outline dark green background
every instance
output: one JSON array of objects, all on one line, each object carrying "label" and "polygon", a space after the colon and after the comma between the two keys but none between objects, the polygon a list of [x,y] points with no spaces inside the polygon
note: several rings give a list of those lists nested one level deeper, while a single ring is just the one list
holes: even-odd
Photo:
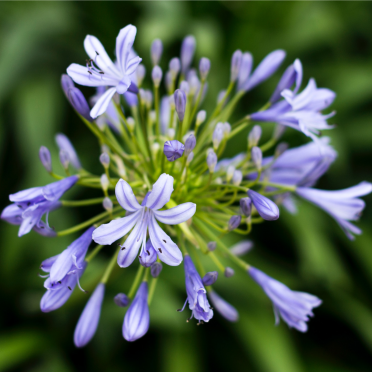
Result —
[{"label": "dark green background", "polygon": [[[187,311],[181,314],[176,312],[185,299],[182,267],[164,269],[151,308],[151,327],[146,337],[130,345],[120,336],[124,311],[114,305],[112,298],[118,291],[128,291],[135,268],[114,272],[108,289],[97,334],[89,345],[80,351],[72,343],[73,330],[87,297],[77,290],[64,307],[50,314],[41,313],[38,306],[43,293],[42,280],[37,276],[40,261],[63,250],[76,235],[57,239],[42,238],[33,232],[19,239],[16,227],[0,223],[0,268],[1,302],[0,371],[60,372],[65,371],[182,371],[332,372],[371,371],[372,329],[371,291],[372,287],[372,207],[368,205],[359,225],[365,233],[350,243],[331,218],[311,205],[301,203],[298,218],[283,212],[279,221],[260,225],[252,233],[256,248],[247,258],[251,263],[295,289],[311,292],[323,299],[323,305],[316,310],[307,335],[288,329],[285,324],[275,327],[271,304],[260,289],[244,273],[238,272],[232,279],[220,278],[216,289],[240,311],[240,322],[231,325],[217,314],[209,324],[199,327],[193,322],[186,324]],[[196,57],[210,57],[212,65],[206,108],[210,113],[219,90],[228,86],[230,54],[237,48],[252,51],[256,63],[273,49],[282,48],[288,52],[285,66],[298,57],[303,62],[305,79],[316,77],[318,84],[338,92],[333,108],[338,114],[329,121],[338,127],[329,133],[340,157],[319,184],[319,188],[338,189],[351,186],[363,180],[371,181],[372,129],[372,4],[365,2],[156,2],[0,3],[0,133],[1,209],[8,204],[7,195],[22,189],[51,182],[38,160],[38,148],[43,144],[51,148],[54,167],[61,173],[53,135],[60,130],[71,137],[86,168],[100,173],[98,145],[67,103],[59,84],[60,76],[71,62],[84,63],[83,39],[89,33],[98,37],[109,52],[113,52],[118,31],[130,22],[138,27],[135,49],[149,67],[149,45],[156,36],[164,41],[165,51],[161,65],[165,69],[168,60],[178,54],[182,37],[192,33],[197,39]],[[277,73],[271,80],[247,95],[242,102],[234,120],[266,103],[279,77]],[[100,208],[66,209],[51,214],[51,223],[59,230],[85,220]],[[109,247],[90,266],[82,281],[83,287],[92,291],[115,247]],[[75,187],[65,198],[81,199],[100,194]],[[288,129],[284,139],[294,145],[306,142],[305,137]],[[229,156],[245,148],[246,136],[241,136],[230,149]],[[83,88],[88,97],[94,90]],[[371,196],[364,198],[371,204]]]}]

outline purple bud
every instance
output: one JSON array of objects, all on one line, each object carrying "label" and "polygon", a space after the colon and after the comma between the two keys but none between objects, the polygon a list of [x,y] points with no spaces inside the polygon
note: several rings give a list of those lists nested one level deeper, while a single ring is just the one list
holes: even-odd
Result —
[{"label": "purple bud", "polygon": [[74,343],[76,347],[82,347],[86,345],[93,337],[96,331],[98,324],[100,316],[103,299],[104,298],[105,286],[103,283],[100,283],[95,290],[89,299],[80,317],[74,332]]},{"label": "purple bud", "polygon": [[196,145],[196,139],[194,134],[190,134],[186,140],[185,143],[185,156],[188,157],[188,155],[192,152]]},{"label": "purple bud", "polygon": [[254,146],[257,146],[262,134],[262,130],[260,126],[259,125],[255,125],[250,132],[248,138],[248,147],[251,148]]},{"label": "purple bud", "polygon": [[248,80],[252,69],[253,63],[253,58],[251,54],[247,52],[243,54],[238,79],[238,90],[244,90],[244,85]]},{"label": "purple bud", "polygon": [[180,70],[181,66],[181,64],[179,58],[175,57],[176,58],[172,58],[169,63],[169,69],[172,79],[174,80],[177,76]]},{"label": "purple bud", "polygon": [[160,39],[156,39],[152,42],[151,49],[151,57],[153,65],[158,65],[163,51],[163,45]]},{"label": "purple bud", "polygon": [[248,196],[251,198],[252,202],[257,210],[259,214],[263,219],[271,221],[276,220],[279,218],[279,209],[277,205],[272,201],[266,197],[252,190],[248,190]]},{"label": "purple bud", "polygon": [[188,79],[189,87],[189,95],[193,96],[196,95],[196,94],[200,87],[200,82],[197,76],[192,76],[192,77]]},{"label": "purple bud", "polygon": [[206,118],[206,111],[204,110],[202,110],[198,112],[196,120],[196,127],[200,126],[205,120]]},{"label": "purple bud", "polygon": [[273,138],[275,138],[277,141],[280,137],[281,138],[285,131],[287,127],[286,126],[281,124],[277,124],[277,126],[276,126],[274,131]]},{"label": "purple bud", "polygon": [[226,267],[224,273],[225,277],[227,278],[232,277],[235,273],[235,272],[232,268],[228,267]]},{"label": "purple bud", "polygon": [[262,164],[262,152],[260,148],[256,146],[254,146],[251,151],[251,153],[252,161],[253,161],[255,165],[258,170],[261,170]]},{"label": "purple bud", "polygon": [[182,122],[184,118],[185,111],[186,105],[186,95],[184,91],[180,89],[177,89],[174,93],[175,108],[179,119]]},{"label": "purple bud", "polygon": [[238,77],[241,65],[242,59],[242,54],[241,50],[238,50],[233,53],[231,61],[231,75],[230,80],[231,82],[235,82]]},{"label": "purple bud", "polygon": [[209,251],[214,251],[216,249],[217,245],[217,243],[213,241],[209,242],[208,242],[207,246]]},{"label": "purple bud", "polygon": [[288,148],[288,143],[282,142],[278,144],[275,150],[275,155],[274,155],[276,158],[283,154]]},{"label": "purple bud", "polygon": [[183,154],[185,148],[183,144],[180,142],[176,140],[172,140],[170,141],[166,141],[164,144],[164,148],[163,150],[164,154],[167,158],[167,160],[172,162],[181,157]]},{"label": "purple bud", "polygon": [[70,89],[75,87],[75,86],[72,79],[66,74],[63,74],[61,77],[61,85],[64,92],[67,98],[68,98],[68,92]]},{"label": "purple bud", "polygon": [[214,272],[208,272],[202,279],[202,283],[203,281],[204,286],[210,286],[214,284],[217,280],[218,276],[218,272],[216,271],[212,271]]},{"label": "purple bud", "polygon": [[126,340],[131,342],[136,340],[140,338],[146,334],[148,330],[150,321],[149,313],[148,300],[148,286],[147,282],[142,282],[133,301],[132,302],[124,318],[123,329],[123,336]]},{"label": "purple bud", "polygon": [[233,175],[232,180],[233,185],[238,186],[239,186],[242,181],[243,177],[243,173],[239,170],[235,170]]},{"label": "purple bud", "polygon": [[207,78],[210,68],[211,64],[209,59],[202,57],[199,64],[199,69],[200,75],[202,80],[205,80]]},{"label": "purple bud", "polygon": [[186,81],[182,81],[180,84],[180,89],[187,95],[185,96],[189,95],[190,90],[189,83]]},{"label": "purple bud", "polygon": [[150,269],[151,271],[151,276],[155,278],[159,276],[162,270],[162,264],[158,262],[156,262],[152,264]]},{"label": "purple bud", "polygon": [[193,159],[194,157],[194,153],[192,152],[188,155],[186,164],[189,165]]},{"label": "purple bud", "polygon": [[114,301],[117,306],[121,307],[125,307],[129,305],[130,301],[129,297],[125,294],[123,293],[119,293],[114,297]]},{"label": "purple bud", "polygon": [[102,204],[104,209],[107,211],[112,212],[113,207],[113,203],[109,197],[105,197]]},{"label": "purple bud", "polygon": [[231,322],[235,322],[239,319],[239,315],[236,309],[231,305],[223,299],[214,291],[209,291],[208,296],[214,308],[215,309],[226,319]]},{"label": "purple bud", "polygon": [[253,242],[249,240],[245,240],[235,244],[232,248],[231,246],[230,252],[237,256],[241,256],[245,254],[250,251],[253,247]]},{"label": "purple bud", "polygon": [[[217,104],[220,104],[225,97],[226,93],[226,90],[222,90],[218,93],[217,100]],[[227,103],[227,100],[225,100],[224,105]]]},{"label": "purple bud", "polygon": [[143,80],[146,74],[146,69],[144,65],[140,64],[137,68],[136,71],[136,75],[138,86],[141,86]]},{"label": "purple bud", "polygon": [[142,250],[140,255],[139,256],[139,260],[141,265],[145,267],[150,267],[156,262],[157,258],[157,254],[152,244],[150,239],[149,239],[146,244],[146,248]]},{"label": "purple bud", "polygon": [[240,206],[242,214],[243,214],[247,217],[249,217],[251,215],[252,203],[251,199],[249,197],[245,197],[245,198],[240,199]]},{"label": "purple bud", "polygon": [[108,167],[110,163],[110,159],[109,155],[105,152],[100,155],[99,159],[102,165],[106,168],[108,168]]},{"label": "purple bud", "polygon": [[217,123],[217,124],[214,130],[212,138],[213,138],[213,146],[214,150],[217,150],[224,136],[223,125],[223,123]]},{"label": "purple bud", "polygon": [[196,46],[196,41],[194,37],[195,36],[188,35],[190,36],[185,37],[182,43],[181,50],[181,60],[182,70],[183,74],[187,74],[186,73],[189,68],[193,58]]},{"label": "purple bud", "polygon": [[108,191],[107,190],[109,186],[109,182],[108,178],[106,174],[102,174],[100,180],[101,186],[104,191]]},{"label": "purple bud", "polygon": [[79,114],[86,119],[86,120],[91,121],[93,120],[91,116],[90,115],[90,109],[88,104],[83,94],[78,88],[75,87],[68,90],[68,98],[71,104],[78,114]]},{"label": "purple bud", "polygon": [[39,152],[39,157],[42,164],[45,169],[50,173],[52,172],[51,154],[47,147],[43,146],[41,146]]},{"label": "purple bud", "polygon": [[67,170],[70,160],[69,162],[69,157],[68,153],[64,150],[60,150],[59,155],[60,162],[65,170],[66,168]]},{"label": "purple bud", "polygon": [[210,173],[214,173],[215,168],[217,163],[217,156],[215,152],[211,149],[209,150],[207,157],[207,163]]},{"label": "purple bud", "polygon": [[228,230],[231,231],[235,229],[240,225],[241,221],[241,216],[239,215],[235,215],[231,217],[228,224]]},{"label": "purple bud", "polygon": [[160,84],[162,77],[162,70],[159,66],[155,66],[152,71],[152,79],[155,87],[158,88]]},{"label": "purple bud", "polygon": [[293,85],[296,80],[296,73],[295,69],[293,65],[290,65],[285,71],[282,76],[273,94],[270,99],[270,101],[272,104],[277,102],[278,101],[282,98],[281,93],[283,90],[288,89]]},{"label": "purple bud", "polygon": [[82,168],[79,159],[75,150],[69,139],[63,134],[60,133],[56,135],[55,139],[58,146],[60,150],[65,150],[68,154],[69,161],[70,161],[74,168],[78,170]]}]

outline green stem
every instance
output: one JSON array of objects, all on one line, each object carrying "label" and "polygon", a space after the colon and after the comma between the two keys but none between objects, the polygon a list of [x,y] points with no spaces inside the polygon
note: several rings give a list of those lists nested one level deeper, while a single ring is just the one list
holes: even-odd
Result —
[{"label": "green stem", "polygon": [[85,261],[90,262],[99,252],[104,246],[102,245],[97,245],[85,259]]},{"label": "green stem", "polygon": [[144,268],[142,265],[139,265],[136,275],[130,290],[128,294],[128,296],[131,300],[132,299],[136,291],[142,276]]},{"label": "green stem", "polygon": [[152,278],[152,279],[149,290],[148,301],[148,305],[150,305],[155,291],[156,286],[158,279],[159,278]]},{"label": "green stem", "polygon": [[111,259],[101,279],[101,283],[106,284],[113,269],[117,261],[117,256],[121,248],[120,245]]}]

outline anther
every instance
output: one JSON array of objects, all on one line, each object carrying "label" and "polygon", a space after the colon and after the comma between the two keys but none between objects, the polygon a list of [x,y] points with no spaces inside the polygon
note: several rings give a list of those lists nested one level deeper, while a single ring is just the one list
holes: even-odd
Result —
[{"label": "anther", "polygon": [[62,284],[61,281],[58,281],[59,284]]},{"label": "anther", "polygon": [[160,248],[158,249],[160,253],[162,253],[162,249]]},{"label": "anther", "polygon": [[177,308],[177,312],[182,312],[182,308],[178,309]]},{"label": "anther", "polygon": [[92,72],[88,70],[88,72],[91,76],[92,74]]},{"label": "anther", "polygon": [[96,51],[95,51],[98,56],[100,54]]},{"label": "anther", "polygon": [[67,287],[69,288],[67,289],[72,290],[70,286]]},{"label": "anther", "polygon": [[166,240],[163,239],[163,242],[166,243]]},{"label": "anther", "polygon": [[120,250],[125,250],[125,247],[124,247]]},{"label": "anther", "polygon": [[150,254],[149,250],[146,250],[147,254],[150,255]]},{"label": "anther", "polygon": [[102,71],[98,72],[101,74],[104,74],[104,72]]}]

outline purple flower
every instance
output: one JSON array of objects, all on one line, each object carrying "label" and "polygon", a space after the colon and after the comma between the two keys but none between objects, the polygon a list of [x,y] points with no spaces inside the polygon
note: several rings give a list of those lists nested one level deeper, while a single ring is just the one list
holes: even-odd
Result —
[{"label": "purple flower", "polygon": [[313,316],[312,309],[320,305],[323,302],[318,298],[310,294],[303,292],[293,291],[283,284],[267,275],[261,271],[251,266],[248,270],[249,275],[260,285],[272,302],[274,307],[274,312],[276,321],[276,325],[279,324],[279,315],[291,328],[295,328],[299,331],[306,332],[308,328],[306,321],[308,321],[310,316]]},{"label": "purple flower", "polygon": [[164,143],[164,147],[163,151],[165,156],[166,156],[168,161],[172,162],[176,160],[182,156],[185,148],[183,144],[177,140],[170,140],[172,141],[167,141]]},{"label": "purple flower", "polygon": [[80,348],[86,345],[93,337],[96,331],[98,324],[100,316],[103,299],[104,298],[105,286],[103,283],[98,284],[98,285],[89,299],[80,317],[74,332],[74,342],[75,346]]},{"label": "purple flower", "polygon": [[72,144],[68,138],[68,137],[61,133],[59,133],[55,136],[55,140],[60,150],[61,151],[65,151],[68,155],[69,162],[72,164],[75,169],[80,170],[82,167],[79,159],[75,149]]},{"label": "purple flower", "polygon": [[71,64],[67,69],[68,75],[77,83],[81,85],[96,87],[101,86],[107,86],[111,87],[98,100],[90,113],[91,117],[95,118],[104,113],[111,99],[115,93],[124,94],[129,88],[132,83],[131,76],[135,71],[142,59],[137,56],[133,56],[131,50],[136,34],[136,27],[129,25],[120,31],[116,41],[116,56],[118,60],[117,64],[114,64],[106,52],[103,46],[96,37],[89,35],[84,39],[84,47],[90,59],[86,66],[75,64]]},{"label": "purple flower", "polygon": [[147,332],[149,327],[150,319],[148,303],[148,286],[147,282],[142,282],[133,301],[130,306],[124,318],[123,329],[123,336],[126,340],[131,342],[136,340],[144,336]]},{"label": "purple flower", "polygon": [[139,257],[140,264],[145,267],[151,267],[153,263],[155,263],[157,259],[157,254],[152,244],[150,239],[146,242],[146,247],[142,246],[142,249],[140,254]]},{"label": "purple flower", "polygon": [[350,240],[354,239],[353,233],[359,235],[362,231],[357,227],[349,222],[358,220],[365,206],[365,202],[357,197],[366,195],[372,192],[372,184],[364,181],[357,185],[346,189],[335,191],[331,191],[321,190],[304,187],[299,187],[296,189],[296,193],[303,198],[315,204],[333,217],[340,226]]},{"label": "purple flower", "polygon": [[190,319],[194,317],[200,322],[208,322],[213,316],[213,311],[208,302],[205,289],[202,280],[195,267],[189,255],[185,255],[184,260],[185,277],[187,297],[186,301],[182,309],[178,311],[183,311],[187,303],[189,304],[189,308],[192,312]]},{"label": "purple flower", "polygon": [[214,291],[209,291],[208,296],[212,304],[217,311],[226,319],[231,322],[235,322],[239,319],[239,315],[236,309],[230,304],[223,299]]},{"label": "purple flower", "polygon": [[277,205],[272,201],[266,197],[252,190],[248,190],[248,196],[251,198],[252,202],[260,216],[264,219],[270,221],[277,220],[279,217],[279,209]]},{"label": "purple flower", "polygon": [[182,261],[182,255],[178,247],[164,231],[158,225],[157,220],[162,223],[172,225],[179,224],[186,221],[193,216],[196,210],[196,205],[190,202],[181,204],[173,208],[167,210],[159,211],[170,199],[173,189],[173,177],[166,174],[162,174],[154,185],[152,191],[147,194],[141,205],[137,201],[132,189],[128,183],[122,179],[118,181],[115,189],[116,197],[119,203],[125,210],[131,214],[125,217],[111,221],[110,223],[101,225],[93,233],[93,240],[99,244],[108,245],[119,239],[125,235],[133,228],[131,232],[123,245],[118,257],[118,264],[122,267],[128,267],[134,260],[141,246],[146,245],[146,236],[148,228],[151,242],[161,260],[165,263],[172,266],[179,265]]},{"label": "purple flower", "polygon": [[41,219],[44,215],[60,207],[61,204],[58,200],[63,194],[77,182],[78,178],[77,176],[71,176],[59,181],[47,185],[43,187],[36,187],[24,190],[17,193],[9,195],[9,200],[15,203],[8,206],[2,211],[1,218],[2,219],[14,225],[20,225],[18,236],[22,236],[33,230],[44,236],[56,236],[54,229],[50,228],[48,222],[47,218],[45,223]]}]

